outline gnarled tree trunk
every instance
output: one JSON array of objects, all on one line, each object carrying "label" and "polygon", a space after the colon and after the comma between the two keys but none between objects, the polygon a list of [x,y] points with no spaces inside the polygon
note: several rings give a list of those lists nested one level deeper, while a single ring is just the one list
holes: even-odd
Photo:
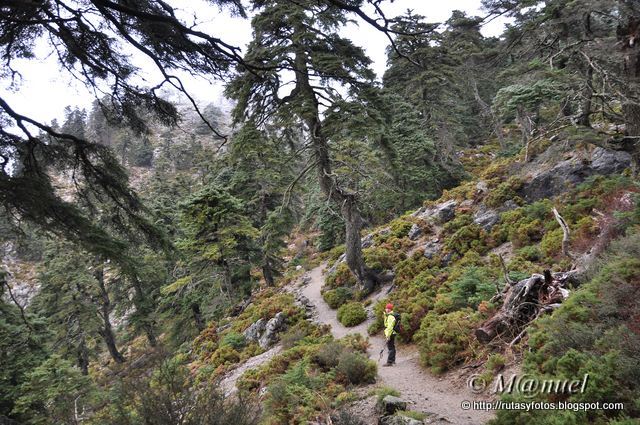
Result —
[{"label": "gnarled tree trunk", "polygon": [[310,134],[312,149],[315,156],[317,174],[320,187],[324,195],[340,208],[341,215],[345,223],[346,239],[346,261],[349,268],[356,278],[360,286],[366,291],[371,291],[376,283],[375,274],[367,269],[363,258],[360,232],[362,225],[361,213],[357,205],[357,194],[350,191],[340,186],[333,175],[326,136],[323,134],[322,123],[320,118],[318,100],[309,80],[307,60],[307,54],[302,46],[296,50],[295,58],[296,90],[303,100],[305,112],[301,114]]}]

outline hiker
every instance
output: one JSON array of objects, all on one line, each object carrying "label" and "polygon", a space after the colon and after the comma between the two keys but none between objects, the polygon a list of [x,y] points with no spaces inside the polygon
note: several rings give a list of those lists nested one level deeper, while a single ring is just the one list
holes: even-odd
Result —
[{"label": "hiker", "polygon": [[395,357],[396,353],[395,346],[395,336],[396,336],[399,324],[399,315],[393,312],[393,304],[389,303],[385,307],[384,322],[384,334],[387,342],[388,356],[387,362],[383,366],[392,366],[395,362]]}]

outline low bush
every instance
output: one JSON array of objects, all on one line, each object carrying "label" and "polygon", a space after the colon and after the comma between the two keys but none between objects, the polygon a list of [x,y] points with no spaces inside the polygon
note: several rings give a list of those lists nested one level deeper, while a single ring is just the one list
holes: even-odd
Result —
[{"label": "low bush", "polygon": [[348,301],[353,299],[354,294],[352,288],[342,287],[338,287],[338,288],[325,291],[322,293],[323,298],[330,308],[337,309]]},{"label": "low bush", "polygon": [[478,305],[481,301],[488,300],[496,293],[496,287],[494,282],[496,277],[492,276],[486,268],[482,267],[471,266],[465,269],[461,277],[449,284],[451,290],[448,295],[453,302],[452,308],[457,310],[465,307],[469,307],[476,309]]},{"label": "low bush", "polygon": [[[585,391],[562,397],[568,402],[624,402],[624,410],[604,410],[548,412],[530,411],[499,411],[493,425],[522,423],[558,424],[562,423],[599,424],[618,424],[635,423],[628,419],[640,417],[640,374],[637,367],[640,362],[640,354],[637,349],[640,341],[640,234],[633,233],[612,243],[609,252],[601,259],[592,273],[592,278],[577,289],[552,315],[541,318],[531,326],[529,342],[530,350],[525,357],[523,369],[531,379],[581,379],[588,373],[589,379]],[[537,394],[535,401],[557,401],[557,396],[553,394]],[[522,396],[503,396],[504,400],[523,401]]]},{"label": "low bush", "polygon": [[338,310],[337,315],[338,320],[345,326],[352,327],[357,325],[365,321],[367,317],[367,314],[362,303],[356,302],[351,302],[341,306]]},{"label": "low bush", "polygon": [[313,357],[314,362],[325,370],[328,370],[337,366],[339,361],[340,357],[344,351],[344,346],[336,341],[333,341],[329,343],[322,346]]},{"label": "low bush", "polygon": [[353,274],[349,269],[346,263],[343,262],[338,265],[335,272],[327,276],[325,280],[325,285],[332,289],[343,286],[348,287],[355,286],[357,282],[356,278]]},{"label": "low bush", "polygon": [[230,346],[236,350],[242,350],[246,345],[246,340],[243,334],[241,334],[234,332],[230,332],[223,336],[221,344]]},{"label": "low bush", "polygon": [[377,373],[377,367],[375,362],[360,354],[346,351],[341,354],[336,370],[337,375],[344,378],[349,383],[355,385],[371,383],[375,382],[375,378]]},{"label": "low bush", "polygon": [[422,320],[420,329],[413,338],[418,343],[422,364],[429,366],[434,373],[441,373],[462,362],[471,354],[470,345],[476,341],[471,332],[479,325],[480,315],[469,309],[461,310],[441,315],[431,312]]}]

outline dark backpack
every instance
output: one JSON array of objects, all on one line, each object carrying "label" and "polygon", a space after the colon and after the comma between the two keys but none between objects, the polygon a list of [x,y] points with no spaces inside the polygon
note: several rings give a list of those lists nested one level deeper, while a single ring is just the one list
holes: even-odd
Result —
[{"label": "dark backpack", "polygon": [[401,316],[399,313],[393,312],[392,315],[394,316],[395,320],[393,331],[398,334],[400,333],[402,329],[401,322]]}]

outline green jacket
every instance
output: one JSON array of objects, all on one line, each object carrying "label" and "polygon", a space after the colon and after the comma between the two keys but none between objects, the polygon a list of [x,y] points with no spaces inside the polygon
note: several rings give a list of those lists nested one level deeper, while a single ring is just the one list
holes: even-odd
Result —
[{"label": "green jacket", "polygon": [[394,330],[395,325],[396,323],[396,319],[394,315],[392,310],[390,313],[384,313],[384,334],[386,339],[390,338],[390,336],[396,334]]}]

